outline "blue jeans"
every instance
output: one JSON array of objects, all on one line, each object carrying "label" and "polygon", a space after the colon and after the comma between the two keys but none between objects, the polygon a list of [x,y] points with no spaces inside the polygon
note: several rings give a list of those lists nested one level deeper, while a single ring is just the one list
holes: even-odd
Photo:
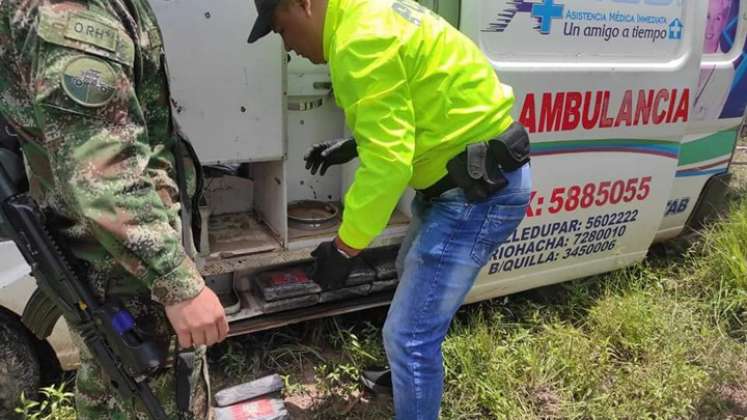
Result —
[{"label": "blue jeans", "polygon": [[384,345],[392,372],[395,418],[399,420],[429,420],[438,418],[443,390],[444,376],[441,346],[454,315],[463,302],[481,269],[501,243],[515,230],[524,217],[529,200],[531,185],[531,168],[527,165],[506,175],[509,185],[483,203],[468,203],[460,189],[449,190],[437,198],[427,201],[418,193],[412,203],[413,219],[397,260],[400,282],[391,305],[383,331]]}]

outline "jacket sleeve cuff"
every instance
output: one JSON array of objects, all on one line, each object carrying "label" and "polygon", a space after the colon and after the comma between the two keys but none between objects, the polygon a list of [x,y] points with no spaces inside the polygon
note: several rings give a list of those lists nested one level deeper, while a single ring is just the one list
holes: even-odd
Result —
[{"label": "jacket sleeve cuff", "polygon": [[185,257],[179,265],[174,270],[167,274],[156,279],[153,283],[151,290],[151,298],[155,301],[165,306],[175,304],[196,297],[203,289],[205,285],[203,278],[190,258]]},{"label": "jacket sleeve cuff", "polygon": [[367,248],[374,238],[355,228],[348,222],[343,221],[338,233],[338,235],[345,244],[355,249],[361,250]]}]

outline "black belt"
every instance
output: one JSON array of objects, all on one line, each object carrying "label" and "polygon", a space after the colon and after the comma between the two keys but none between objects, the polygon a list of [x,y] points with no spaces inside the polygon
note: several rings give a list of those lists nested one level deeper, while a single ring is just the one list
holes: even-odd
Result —
[{"label": "black belt", "polygon": [[454,181],[447,174],[431,186],[421,190],[418,190],[423,196],[428,201],[438,197],[447,191],[458,187]]},{"label": "black belt", "polygon": [[514,122],[499,136],[486,142],[481,142],[468,145],[465,150],[447,162],[446,166],[448,173],[431,186],[419,191],[427,201],[439,196],[448,190],[458,187],[464,191],[467,202],[477,202],[485,200],[494,193],[504,188],[509,183],[503,173],[516,170],[529,162],[529,138],[526,129],[519,123]]}]

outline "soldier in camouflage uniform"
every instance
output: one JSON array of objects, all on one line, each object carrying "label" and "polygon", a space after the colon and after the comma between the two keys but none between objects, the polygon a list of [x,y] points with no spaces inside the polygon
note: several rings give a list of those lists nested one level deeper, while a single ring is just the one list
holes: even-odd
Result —
[{"label": "soldier in camouflage uniform", "polygon": [[[182,247],[179,190],[176,176],[168,90],[162,51],[162,40],[155,16],[146,0],[0,0],[0,112],[22,136],[31,193],[48,216],[59,240],[85,268],[91,286],[100,299],[117,296],[134,315],[140,327],[153,334],[167,348],[175,331],[180,345],[200,349],[193,373],[192,412],[195,418],[206,418],[209,407],[204,347],[224,339],[228,328],[222,307]],[[130,402],[116,400],[92,357],[83,348],[76,386],[76,402],[80,419],[102,419],[147,418],[143,410]],[[154,378],[151,384],[171,417],[176,417],[173,369]],[[188,189],[194,194],[194,175]]]}]

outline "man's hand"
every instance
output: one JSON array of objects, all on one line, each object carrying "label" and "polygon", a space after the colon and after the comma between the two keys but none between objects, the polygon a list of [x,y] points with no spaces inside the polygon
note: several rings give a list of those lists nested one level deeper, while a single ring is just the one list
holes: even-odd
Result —
[{"label": "man's hand", "polygon": [[316,174],[317,171],[321,166],[320,175],[324,175],[329,167],[333,165],[346,163],[358,156],[357,149],[354,138],[349,138],[345,139],[332,140],[314,145],[308,150],[304,157],[306,164],[306,169],[310,169],[312,174]]},{"label": "man's hand", "polygon": [[166,314],[178,337],[179,344],[183,348],[196,347],[202,345],[209,346],[224,340],[228,332],[228,325],[223,307],[214,293],[210,288],[206,287],[194,298],[165,307]]},{"label": "man's hand", "polygon": [[321,286],[322,290],[327,290],[338,289],[344,287],[353,265],[354,260],[342,254],[335,245],[335,241],[329,241],[319,245],[311,254],[314,258],[314,264],[312,269],[311,278]]}]

